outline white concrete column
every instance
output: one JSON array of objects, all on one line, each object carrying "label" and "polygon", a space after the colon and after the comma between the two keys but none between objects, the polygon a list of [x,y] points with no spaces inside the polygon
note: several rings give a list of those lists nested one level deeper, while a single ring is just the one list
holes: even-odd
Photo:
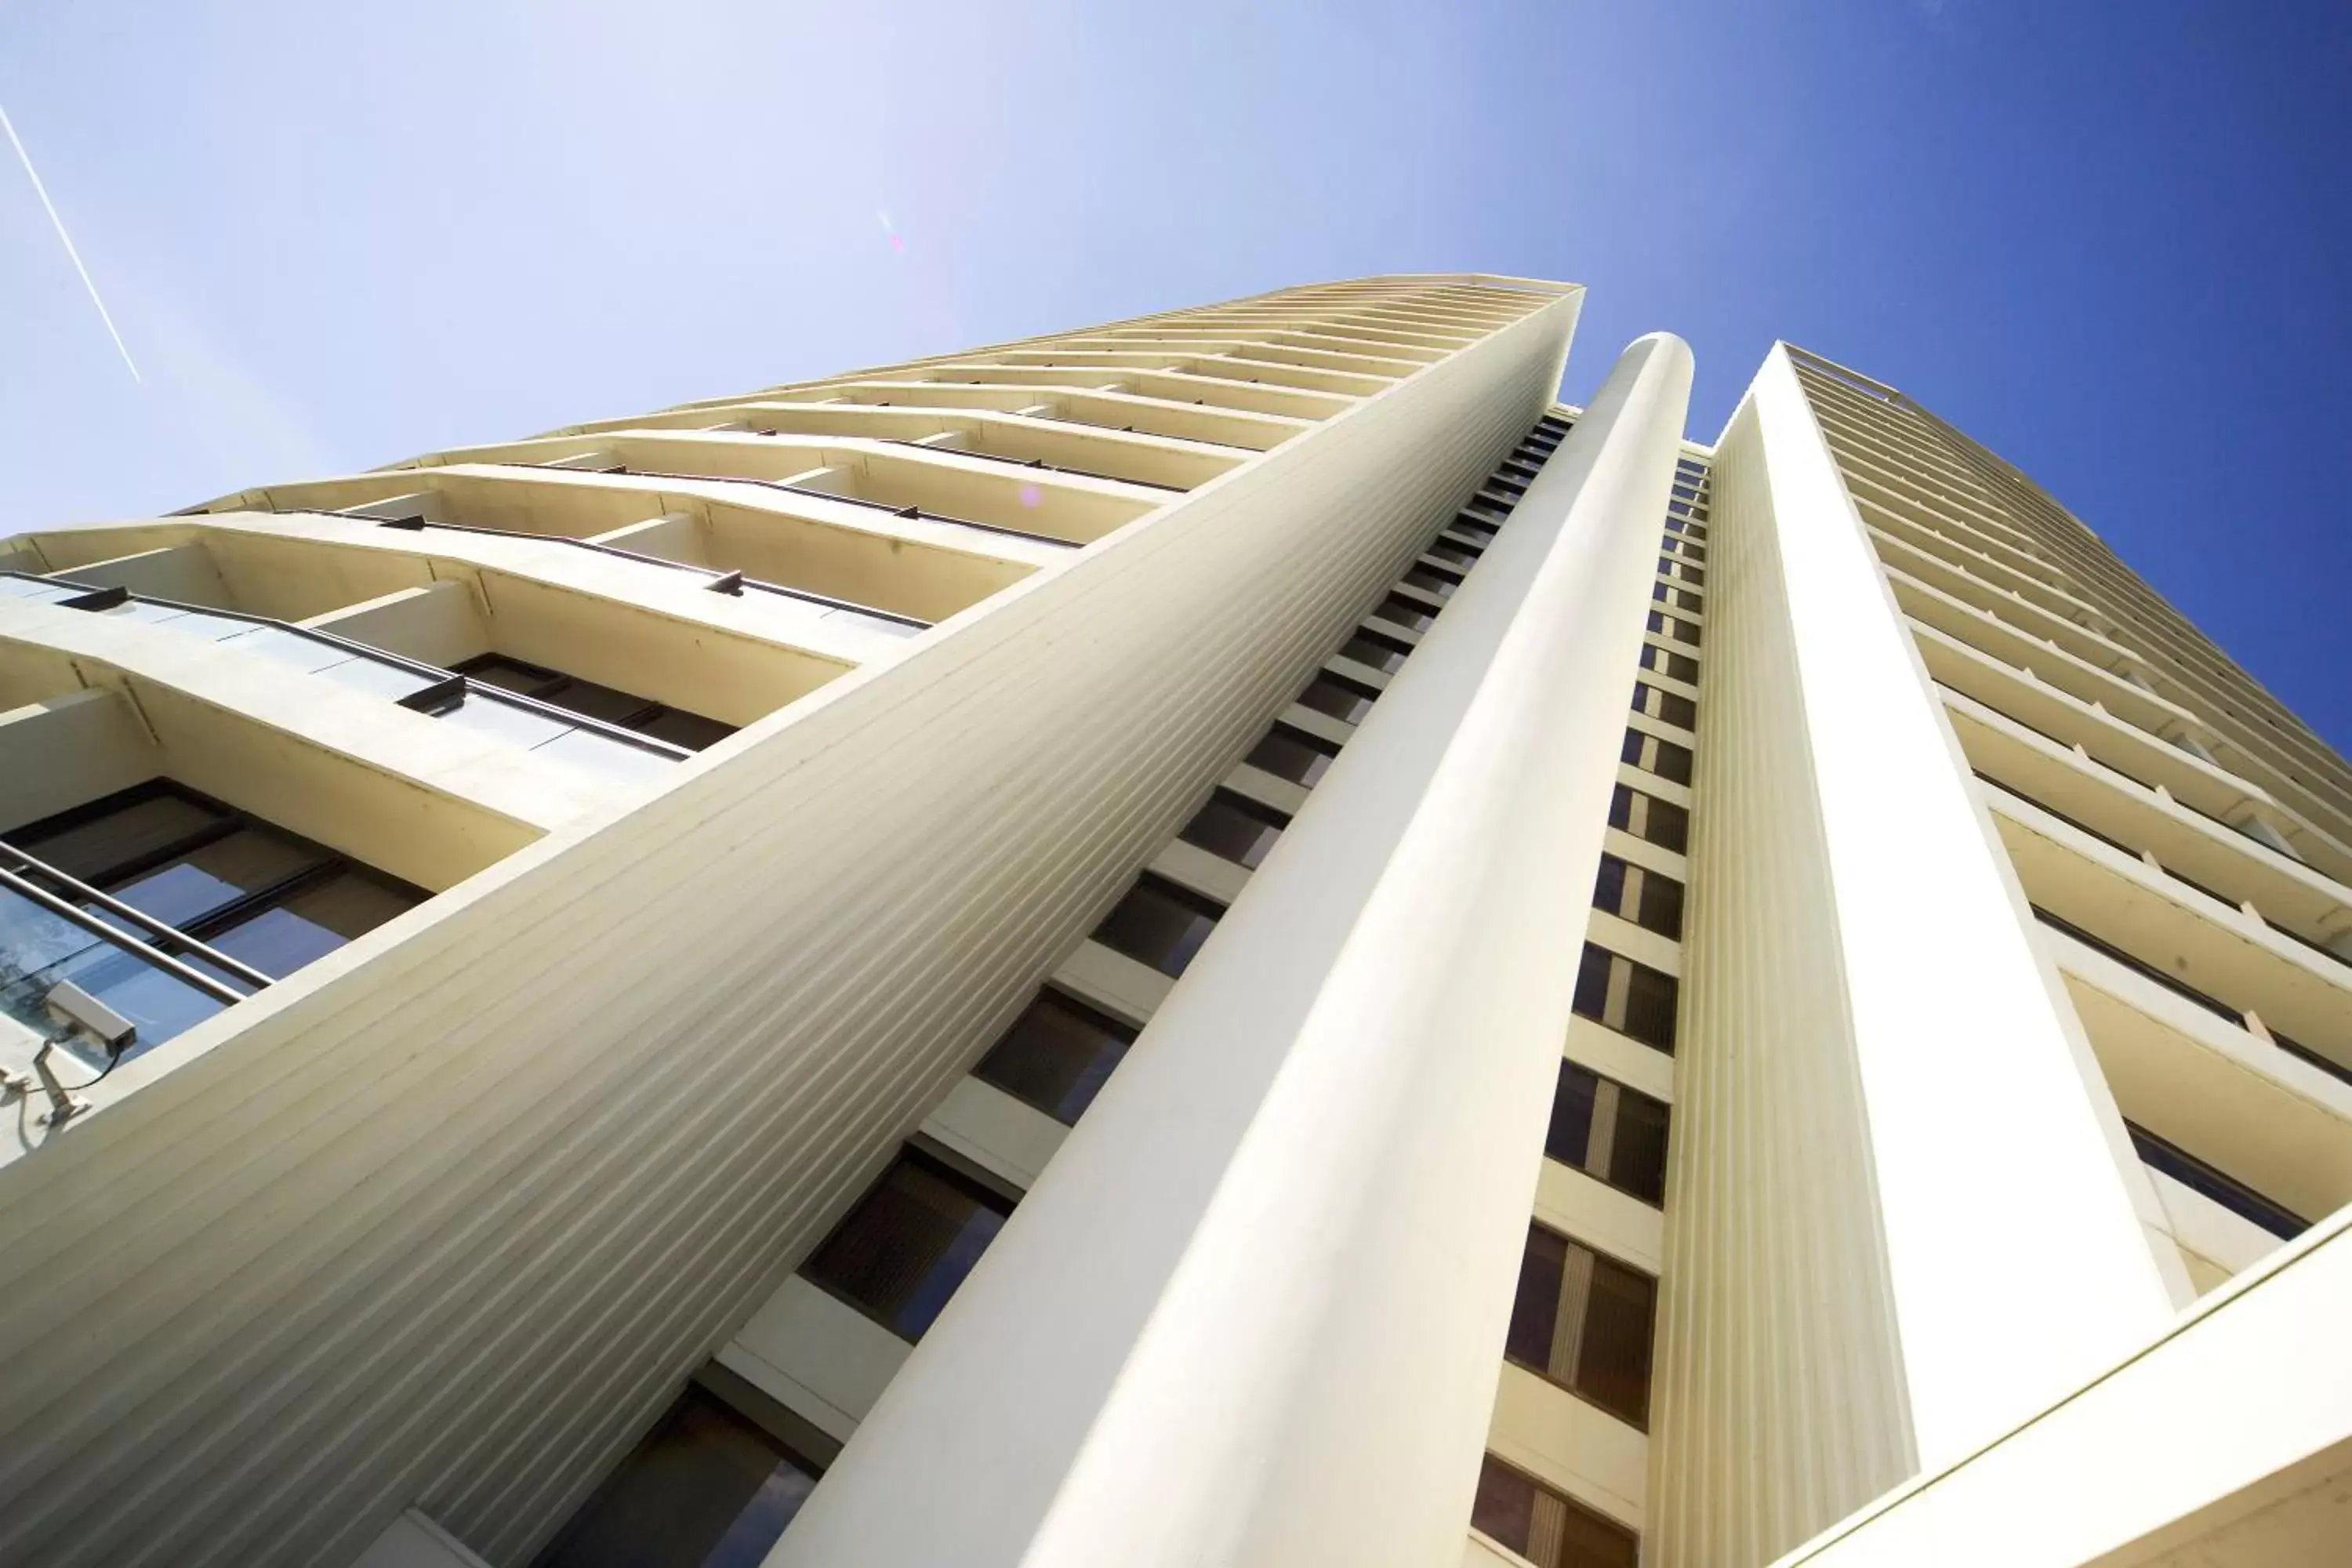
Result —
[{"label": "white concrete column", "polygon": [[1727,428],[1713,461],[1709,584],[1653,1425],[1649,1560],[1668,1568],[1736,1568],[1764,1562],[1915,1472],[1967,1453],[2158,1331],[2173,1310],[2147,1232],[2162,1226],[2097,1068],[2056,973],[2033,945],[2027,906],[1786,353],[1776,348]]},{"label": "white concrete column", "polygon": [[1068,1141],[842,1456],[769,1563],[800,1568],[957,1563],[975,1568],[1451,1562],[1459,1559],[1532,1192],[1692,369],[1686,345],[1663,334],[1635,343]]}]

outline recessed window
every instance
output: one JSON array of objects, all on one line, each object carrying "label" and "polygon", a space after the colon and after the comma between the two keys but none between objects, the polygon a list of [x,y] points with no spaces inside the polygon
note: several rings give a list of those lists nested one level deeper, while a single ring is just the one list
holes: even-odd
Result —
[{"label": "recessed window", "polygon": [[[158,1045],[220,1010],[226,1003],[136,955],[143,947],[227,981],[192,944],[203,944],[274,979],[282,978],[423,900],[425,892],[177,784],[159,779],[11,831],[5,841],[38,864],[24,873],[47,890],[89,910],[123,937],[112,942],[0,889],[0,1007],[46,1036],[53,1031],[40,999],[60,981],[70,981],[131,1021],[139,1031],[124,1058]],[[147,931],[75,895],[69,884],[44,878],[42,867],[91,887],[172,929],[168,934]]]},{"label": "recessed window", "polygon": [[1682,931],[1684,888],[1680,881],[1605,852],[1601,858],[1592,906],[1666,937],[1679,941]]},{"label": "recessed window", "polygon": [[1479,552],[1441,539],[1433,542],[1427,548],[1425,553],[1437,559],[1454,563],[1465,570],[1475,564],[1479,557]]},{"label": "recessed window", "polygon": [[1654,610],[1649,616],[1647,625],[1651,632],[1666,636],[1676,641],[1697,647],[1701,640],[1700,630],[1696,624]]},{"label": "recessed window", "polygon": [[537,1562],[536,1568],[756,1568],[788,1527],[815,1485],[821,1469],[706,1390],[691,1385],[593,1495]]},{"label": "recessed window", "polygon": [[1274,725],[1246,757],[1248,764],[1299,785],[1310,787],[1327,772],[1339,749],[1336,743],[1284,724]]},{"label": "recessed window", "polygon": [[1451,530],[1484,544],[1489,542],[1496,537],[1498,531],[1496,524],[1481,520],[1459,516],[1449,525]]},{"label": "recessed window", "polygon": [[1220,906],[1160,877],[1146,872],[1092,933],[1097,941],[1171,977],[1181,976],[1223,912]]},{"label": "recessed window", "polygon": [[1419,564],[1405,573],[1402,580],[1405,584],[1443,599],[1450,597],[1462,584],[1459,577],[1426,564]]},{"label": "recessed window", "polygon": [[1643,646],[1639,662],[1643,668],[1693,685],[1697,684],[1699,674],[1697,662],[1687,655],[1663,648],[1654,644],[1645,642]]},{"label": "recessed window", "polygon": [[1562,1060],[1545,1145],[1547,1155],[1654,1205],[1663,1202],[1669,1111],[1664,1104],[1570,1061]]},{"label": "recessed window", "polygon": [[1135,1038],[1137,1031],[1050,988],[1043,990],[974,1068],[974,1075],[1067,1125],[1076,1124]]},{"label": "recessed window", "polygon": [[1574,1012],[1670,1054],[1674,1048],[1678,996],[1678,984],[1673,977],[1588,942],[1584,947],[1572,1004]]},{"label": "recessed window", "polygon": [[1289,822],[1287,816],[1232,791],[1219,788],[1179,834],[1183,840],[1251,869],[1258,866]]},{"label": "recessed window", "polygon": [[1377,700],[1379,693],[1369,687],[1328,671],[1320,672],[1295,699],[1303,706],[1350,723],[1359,722]]},{"label": "recessed window", "polygon": [[1529,1226],[1506,1345],[1506,1358],[1561,1385],[1636,1427],[1646,1426],[1655,1292],[1654,1280],[1540,1226]]},{"label": "recessed window", "polygon": [[1434,623],[1435,612],[1426,606],[1391,593],[1374,609],[1373,616],[1415,632],[1424,631]]},{"label": "recessed window", "polygon": [[1637,730],[1628,730],[1621,752],[1622,761],[1675,784],[1686,785],[1691,783],[1693,758],[1688,749]]},{"label": "recessed window", "polygon": [[1636,682],[1632,707],[1636,710],[1685,730],[1696,730],[1696,705],[1690,699],[1643,682]]},{"label": "recessed window", "polygon": [[1678,854],[1686,851],[1689,815],[1683,807],[1657,799],[1621,784],[1614,788],[1609,819],[1611,826]]},{"label": "recessed window", "polygon": [[733,732],[737,727],[534,664],[494,653],[480,656],[450,668],[483,683],[698,752]]},{"label": "recessed window", "polygon": [[1013,1208],[1010,1200],[916,1149],[903,1152],[803,1268],[802,1275],[910,1342],[919,1340],[1002,1227]]},{"label": "recessed window", "polygon": [[1610,1521],[1537,1482],[1488,1454],[1485,1459],[1474,1504],[1472,1525],[1497,1543],[1542,1568],[1637,1568],[1639,1539]]},{"label": "recessed window", "polygon": [[1385,673],[1392,673],[1402,666],[1412,651],[1411,647],[1393,638],[1376,632],[1359,630],[1340,650],[1340,656]]}]

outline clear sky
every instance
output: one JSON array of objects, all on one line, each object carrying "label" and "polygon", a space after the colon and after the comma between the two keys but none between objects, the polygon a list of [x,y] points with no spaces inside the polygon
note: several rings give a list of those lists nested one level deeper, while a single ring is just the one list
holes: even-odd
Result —
[{"label": "clear sky", "polygon": [[2336,3],[2013,0],[1527,0],[1524,4],[1143,5],[404,4],[24,0],[0,10],[0,94],[144,378],[132,381],[20,168],[0,162],[0,531],[176,508],[247,484],[375,465],[420,451],[1312,279],[1400,269],[1473,268],[1577,279],[1591,287],[1565,392],[1580,401],[1631,336],[1665,327],[1692,342],[1700,364],[1692,433],[1710,440],[1773,338],[1793,340],[1906,389],[2034,475],[2341,750],[2352,745],[2352,549],[2341,470],[2352,385],[2352,7]]}]

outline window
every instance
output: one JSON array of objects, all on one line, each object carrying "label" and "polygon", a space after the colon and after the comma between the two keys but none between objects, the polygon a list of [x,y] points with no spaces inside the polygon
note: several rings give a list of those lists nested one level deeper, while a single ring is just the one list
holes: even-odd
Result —
[{"label": "window", "polygon": [[1425,564],[1419,564],[1408,571],[1402,579],[1403,583],[1443,599],[1450,597],[1462,584],[1458,576]]},{"label": "window", "polygon": [[1621,752],[1622,761],[1679,784],[1688,785],[1692,778],[1692,753],[1688,749],[1637,730],[1628,729]]},{"label": "window", "polygon": [[1643,682],[1636,682],[1632,706],[1635,710],[1685,730],[1696,730],[1696,705],[1690,699]]},{"label": "window", "polygon": [[1666,636],[1676,641],[1695,647],[1699,646],[1701,640],[1699,628],[1696,624],[1654,610],[1648,616],[1648,629],[1652,632]]},{"label": "window", "polygon": [[537,1563],[536,1568],[758,1568],[814,1487],[820,1468],[710,1393],[691,1384],[646,1437],[595,1492]]},{"label": "window", "polygon": [[1434,623],[1435,613],[1426,606],[1391,593],[1374,609],[1373,616],[1414,632],[1424,631]]},{"label": "window", "polygon": [[1290,819],[1286,815],[1230,790],[1219,789],[1179,834],[1183,840],[1251,869],[1259,865]]},{"label": "window", "polygon": [[930,1156],[908,1146],[803,1266],[802,1275],[910,1342],[919,1341],[1002,1227],[1013,1206],[1010,1201]]},{"label": "window", "polygon": [[1678,994],[1677,982],[1670,976],[1588,942],[1584,947],[1572,1004],[1574,1012],[1670,1054],[1674,1047]]},{"label": "window", "polygon": [[734,731],[736,727],[549,668],[493,653],[469,659],[451,668],[483,683],[691,750],[700,751]]},{"label": "window", "polygon": [[1440,539],[1433,542],[1424,552],[1439,560],[1452,563],[1465,570],[1476,563],[1480,552]]},{"label": "window", "polygon": [[1673,879],[1605,853],[1601,858],[1592,906],[1675,941],[1681,937],[1684,898],[1684,885]]},{"label": "window", "polygon": [[1452,531],[1464,535],[1483,544],[1489,542],[1496,537],[1498,531],[1496,525],[1486,521],[1458,516],[1450,526]]},{"label": "window", "polygon": [[1302,786],[1310,787],[1326,773],[1339,747],[1328,740],[1286,725],[1275,724],[1244,759],[1250,765]]},{"label": "window", "polygon": [[1146,872],[1092,934],[1097,941],[1171,977],[1181,976],[1223,911],[1219,906],[1162,878]]},{"label": "window", "polygon": [[1487,1454],[1484,1459],[1474,1506],[1472,1527],[1541,1568],[1636,1568],[1639,1552],[1638,1538],[1598,1514],[1538,1483]]},{"label": "window", "polygon": [[1686,655],[1660,647],[1656,645],[1645,642],[1643,646],[1640,660],[1641,667],[1695,686],[1699,679],[1698,666],[1695,659]]},{"label": "window", "polygon": [[1656,1283],[1651,1278],[1602,1257],[1579,1243],[1539,1226],[1529,1226],[1506,1346],[1507,1359],[1543,1376],[1635,1426],[1646,1426]]},{"label": "window", "polygon": [[[208,946],[274,979],[284,977],[421,901],[427,894],[174,784],[158,779],[26,826],[5,837],[12,848],[172,928],[175,936]],[[46,881],[37,867],[23,874],[55,894],[88,907],[127,939],[116,945],[9,892],[0,911],[0,1007],[48,1033],[39,1001],[58,981],[70,980],[138,1026],[127,1057],[169,1039],[220,1009],[224,1003],[133,955],[129,943],[140,942],[208,973],[220,973],[185,942],[145,931],[84,902],[63,882]]]},{"label": "window", "polygon": [[1340,650],[1340,656],[1368,666],[1383,673],[1392,673],[1401,667],[1412,651],[1409,646],[1377,632],[1360,629]]},{"label": "window", "polygon": [[1076,1124],[1135,1038],[1136,1031],[1050,988],[1043,990],[974,1068],[974,1075],[1068,1126]]},{"label": "window", "polygon": [[2135,1123],[2126,1122],[2127,1131],[2142,1163],[2229,1209],[2276,1237],[2291,1240],[2309,1227],[2309,1222],[2218,1169]]},{"label": "window", "polygon": [[1319,673],[1297,696],[1296,700],[1302,705],[1349,723],[1359,722],[1377,700],[1378,693],[1370,688],[1328,671]]},{"label": "window", "polygon": [[1573,1063],[1562,1060],[1545,1147],[1547,1155],[1654,1205],[1663,1202],[1669,1111],[1664,1104]]},{"label": "window", "polygon": [[1609,824],[1637,837],[1680,854],[1687,849],[1688,813],[1682,807],[1654,798],[1621,784],[1613,790]]}]

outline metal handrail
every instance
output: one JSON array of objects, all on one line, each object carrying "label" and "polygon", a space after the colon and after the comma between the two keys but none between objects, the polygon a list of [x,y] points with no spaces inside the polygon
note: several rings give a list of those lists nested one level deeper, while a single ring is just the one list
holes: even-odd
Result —
[{"label": "metal handrail", "polygon": [[[0,886],[98,937],[111,947],[126,952],[224,1003],[232,1004],[244,999],[244,994],[118,930],[70,902],[49,892],[15,872],[0,867]],[[193,939],[184,939],[211,960],[217,955]]]},{"label": "metal handrail", "polygon": [[257,988],[275,983],[273,977],[191,936],[173,926],[74,878],[0,838],[0,853],[13,858],[18,874],[28,868],[65,887],[77,898],[94,904],[155,934],[165,938]]}]

